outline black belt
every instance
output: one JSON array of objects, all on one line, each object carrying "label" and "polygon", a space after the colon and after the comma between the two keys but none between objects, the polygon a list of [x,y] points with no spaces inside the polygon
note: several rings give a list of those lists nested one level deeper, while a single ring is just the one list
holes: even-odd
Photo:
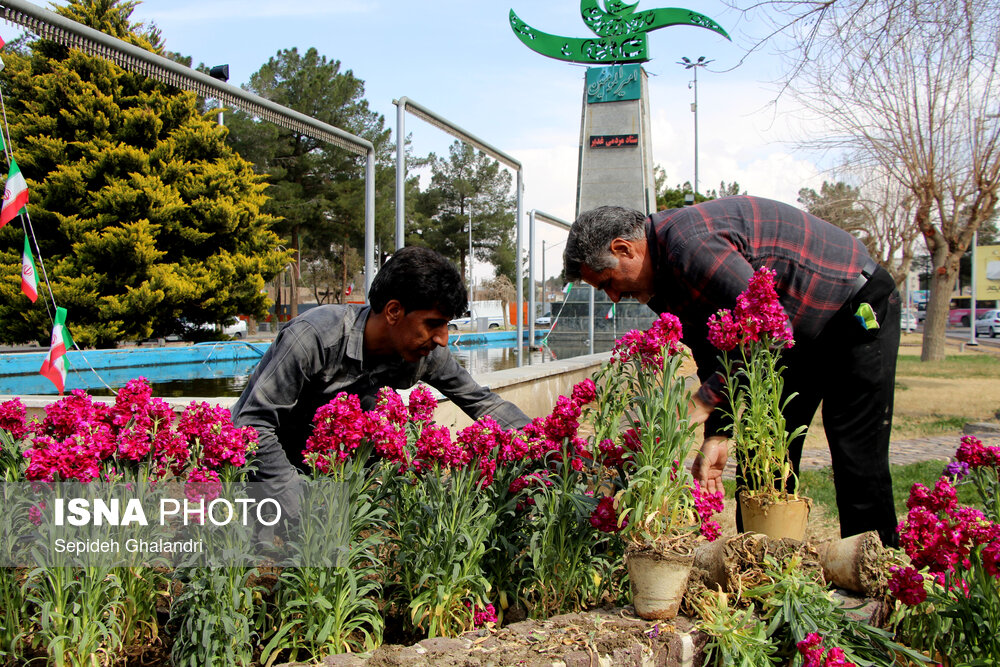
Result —
[{"label": "black belt", "polygon": [[865,286],[875,271],[879,268],[879,264],[869,257],[866,260],[861,272],[853,281],[852,286],[851,296],[848,301],[852,300]]}]

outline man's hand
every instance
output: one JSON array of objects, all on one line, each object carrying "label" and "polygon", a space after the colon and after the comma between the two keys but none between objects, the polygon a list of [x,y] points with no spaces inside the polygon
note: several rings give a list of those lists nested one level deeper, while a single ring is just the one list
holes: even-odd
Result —
[{"label": "man's hand", "polygon": [[688,410],[688,416],[692,423],[699,424],[704,424],[713,410],[713,408],[699,399],[695,393],[692,397]]},{"label": "man's hand", "polygon": [[721,436],[713,436],[706,439],[691,466],[691,472],[695,480],[699,482],[702,488],[710,493],[723,492],[722,474],[728,459],[728,442],[726,438]]}]

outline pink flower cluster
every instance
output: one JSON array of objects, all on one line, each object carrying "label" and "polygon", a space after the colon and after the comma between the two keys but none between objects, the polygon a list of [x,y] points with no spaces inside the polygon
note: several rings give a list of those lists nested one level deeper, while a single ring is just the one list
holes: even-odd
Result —
[{"label": "pink flower cluster", "polygon": [[[313,432],[307,440],[303,453],[304,461],[320,473],[327,474],[335,467],[347,460],[367,435],[366,428],[369,424],[357,395],[341,392],[332,400],[318,409],[313,420]],[[391,411],[393,406],[388,406],[387,410]]]},{"label": "pink flower cluster", "polygon": [[[910,558],[914,567],[919,570],[926,566],[934,576],[953,572],[958,565],[966,569],[970,566],[969,554],[980,545],[988,547],[1000,540],[1000,526],[988,520],[979,510],[957,503],[955,490],[946,478],[942,477],[936,483],[933,492],[920,484],[914,484],[907,502],[909,511],[905,521],[900,524],[900,544]],[[996,571],[996,563],[984,563],[988,570]]]},{"label": "pink flower cluster", "polygon": [[854,663],[847,660],[842,649],[834,646],[827,651],[823,645],[823,641],[818,633],[810,633],[801,641],[796,644],[798,651],[803,657],[802,667],[856,667]]},{"label": "pink flower cluster", "polygon": [[409,397],[408,410],[413,421],[420,422],[425,422],[430,421],[437,406],[437,401],[433,394],[427,386],[421,384],[411,391]]},{"label": "pink flower cluster", "polygon": [[[461,468],[474,464],[479,467],[483,487],[492,484],[498,463],[520,461],[530,449],[523,434],[502,429],[492,417],[486,416],[459,432],[453,440],[450,429],[430,422],[437,402],[429,390],[421,384],[410,393],[409,407],[404,405],[398,393],[387,386],[379,391],[374,411],[362,411],[358,397],[342,392],[327,404],[318,409],[313,421],[314,427],[303,451],[304,461],[319,473],[328,474],[345,462],[364,441],[370,442],[379,456],[398,465],[400,472],[426,473],[436,467]],[[411,447],[408,443],[407,433],[408,426],[417,433]]]},{"label": "pink flower cluster", "polygon": [[699,482],[695,479],[693,492],[695,509],[701,522],[700,530],[703,536],[709,541],[715,541],[721,534],[721,525],[716,521],[712,519],[713,514],[724,511],[724,493],[720,491],[712,493],[702,489]]},{"label": "pink flower cluster", "polygon": [[[988,519],[980,510],[957,503],[957,492],[947,474],[936,481],[933,491],[921,484],[914,484],[907,501],[908,515],[900,525],[900,544],[910,558],[912,567],[894,567],[889,589],[901,601],[909,605],[919,604],[926,599],[927,593],[921,570],[925,569],[939,585],[945,585],[949,575],[957,571],[968,571],[974,562],[981,562],[984,572],[1000,581],[1000,525]],[[999,460],[997,454],[1000,448],[983,446],[979,440],[971,436],[965,436],[955,456],[959,462],[974,470],[985,466],[996,467]]]},{"label": "pink flower cluster", "polygon": [[[25,475],[29,481],[77,480],[85,483],[102,477],[102,467],[112,469],[124,462],[150,462],[153,476],[164,476],[168,469],[178,475],[189,465],[214,469],[227,465],[241,467],[256,447],[257,435],[251,428],[235,428],[227,409],[192,403],[175,424],[173,410],[161,399],[152,397],[150,387],[145,378],[138,378],[128,382],[119,392],[113,405],[93,401],[89,395],[79,390],[48,406],[43,421],[26,426],[22,438],[31,432],[30,446],[24,454],[29,461]],[[14,400],[0,406],[0,411],[9,417],[20,412]],[[10,423],[18,427],[16,419]]]},{"label": "pink flower cluster", "polygon": [[739,346],[751,343],[780,344],[790,348],[794,343],[788,318],[778,299],[774,284],[775,272],[765,267],[761,267],[755,271],[749,282],[748,288],[737,297],[736,307],[733,311],[721,310],[711,316],[708,322],[709,333],[708,338],[711,344],[721,351],[729,351]]},{"label": "pink flower cluster", "polygon": [[11,435],[14,440],[18,440],[25,436],[29,431],[26,421],[26,410],[19,399],[15,398],[0,404],[0,429],[6,430]]},{"label": "pink flower cluster", "polygon": [[678,318],[671,313],[663,313],[646,332],[631,330],[616,341],[611,357],[612,363],[624,363],[635,358],[642,368],[663,368],[664,354],[670,357],[679,351],[679,343],[682,338],[682,327]]},{"label": "pink flower cluster", "polygon": [[620,531],[628,525],[628,517],[619,522],[615,505],[615,498],[608,496],[603,496],[598,502],[591,514],[589,521],[593,527],[603,532],[610,533],[615,533]]},{"label": "pink flower cluster", "polygon": [[955,455],[956,460],[967,465],[969,469],[977,469],[983,467],[1000,467],[1000,446],[985,446],[977,437],[970,435],[961,437],[960,445]]},{"label": "pink flower cluster", "polygon": [[492,604],[488,604],[483,607],[477,605],[473,606],[471,602],[465,601],[465,607],[473,611],[473,627],[480,627],[490,623],[496,623],[498,619],[496,613],[494,606]]},{"label": "pink flower cluster", "polygon": [[185,496],[188,501],[196,503],[202,500],[209,502],[219,497],[222,490],[222,484],[216,471],[206,468],[196,468],[190,472],[185,483]]}]

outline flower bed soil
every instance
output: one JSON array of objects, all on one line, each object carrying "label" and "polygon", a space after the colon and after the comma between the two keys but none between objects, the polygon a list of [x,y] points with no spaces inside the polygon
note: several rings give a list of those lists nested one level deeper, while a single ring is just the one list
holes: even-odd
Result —
[{"label": "flower bed soil", "polygon": [[[688,619],[680,617],[669,623],[645,621],[635,616],[630,607],[605,609],[555,616],[543,621],[525,620],[492,630],[483,629],[468,633],[459,638],[431,638],[409,646],[385,644],[370,654],[329,656],[322,661],[323,665],[350,667],[385,667],[399,665],[466,666],[511,665],[537,666],[562,665],[569,667],[599,665],[639,665],[674,666],[701,665],[702,649],[708,637],[696,629]],[[296,667],[310,663],[286,663],[278,667]]]},{"label": "flower bed soil", "polygon": [[[548,667],[590,667],[596,665],[667,667],[700,667],[703,663],[703,649],[709,637],[695,627],[690,619],[680,616],[670,622],[645,621],[637,617],[631,607],[603,609],[555,616],[543,621],[525,620],[492,630],[482,629],[468,633],[459,638],[431,638],[409,645],[384,644],[370,654],[344,654],[326,657],[320,664],[331,667],[388,667],[408,665],[443,667],[503,666]],[[877,603],[839,590],[836,597],[860,620],[868,621],[877,608]],[[313,663],[293,662],[275,667],[304,667]]]}]

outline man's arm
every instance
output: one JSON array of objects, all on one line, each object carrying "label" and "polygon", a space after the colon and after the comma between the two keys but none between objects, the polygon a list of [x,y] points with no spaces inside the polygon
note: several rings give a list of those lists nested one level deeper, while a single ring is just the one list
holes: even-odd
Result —
[{"label": "man's arm", "polygon": [[452,401],[474,420],[488,414],[494,418],[504,429],[520,428],[531,421],[518,407],[477,383],[466,370],[462,368],[446,348],[438,348],[431,354],[426,375],[421,379],[437,389]]},{"label": "man's arm", "polygon": [[283,328],[268,349],[233,409],[233,421],[240,426],[252,426],[258,432],[259,442],[256,454],[254,480],[262,483],[282,485],[296,474],[279,437],[278,432],[297,425],[289,423],[307,384],[322,369],[322,346],[313,327],[302,322]]}]

